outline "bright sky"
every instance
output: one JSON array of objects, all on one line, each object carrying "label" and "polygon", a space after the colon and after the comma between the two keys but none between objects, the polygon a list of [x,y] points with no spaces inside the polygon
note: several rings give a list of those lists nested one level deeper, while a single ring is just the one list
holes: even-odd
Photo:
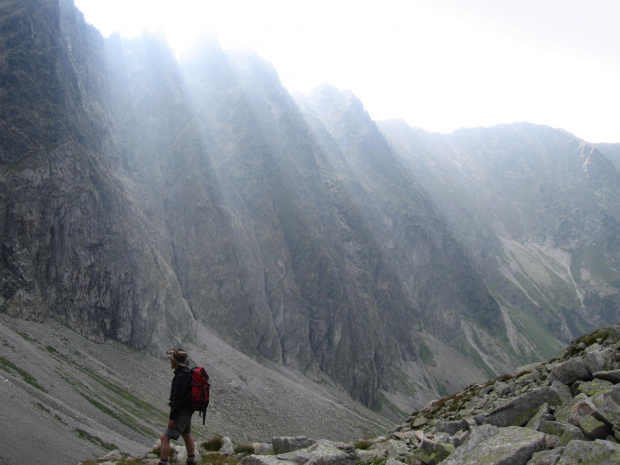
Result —
[{"label": "bright sky", "polygon": [[192,0],[75,0],[75,4],[106,37],[118,30],[125,38],[140,35],[144,29],[163,31],[177,55],[181,55],[197,35],[216,33],[224,49],[251,48],[275,66],[282,82],[289,91],[307,93],[319,84],[326,83],[355,92],[374,120],[402,117],[411,125],[438,132],[450,132],[461,127],[487,126],[524,121],[565,129],[590,142],[620,142],[620,0]]}]

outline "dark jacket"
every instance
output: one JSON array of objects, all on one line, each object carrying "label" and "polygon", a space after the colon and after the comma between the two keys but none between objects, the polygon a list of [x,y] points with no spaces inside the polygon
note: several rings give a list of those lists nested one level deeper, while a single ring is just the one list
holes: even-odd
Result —
[{"label": "dark jacket", "polygon": [[187,401],[191,385],[190,371],[188,367],[178,367],[174,372],[174,377],[172,381],[169,403],[170,409],[169,420],[176,420],[179,414],[187,405]]}]

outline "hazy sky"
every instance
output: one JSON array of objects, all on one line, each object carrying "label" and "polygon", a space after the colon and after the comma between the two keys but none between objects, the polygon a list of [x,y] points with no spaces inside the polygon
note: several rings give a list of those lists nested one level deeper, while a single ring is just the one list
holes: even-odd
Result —
[{"label": "hazy sky", "polygon": [[460,127],[472,127],[524,121],[565,129],[590,142],[620,142],[620,0],[217,0],[75,0],[76,5],[104,36],[116,31],[127,37],[139,36],[144,29],[162,30],[178,56],[200,34],[216,32],[224,49],[249,47],[274,65],[287,89],[307,93],[318,84],[329,83],[341,89],[350,89],[360,98],[374,120],[403,117],[409,124],[431,131],[450,132]]}]

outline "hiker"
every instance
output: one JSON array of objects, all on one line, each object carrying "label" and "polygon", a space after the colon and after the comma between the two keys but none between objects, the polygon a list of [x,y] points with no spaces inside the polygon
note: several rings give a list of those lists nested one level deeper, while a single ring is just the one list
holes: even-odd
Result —
[{"label": "hiker", "polygon": [[172,381],[169,406],[170,410],[168,425],[166,430],[161,436],[161,446],[160,465],[167,465],[170,453],[170,439],[178,440],[179,436],[182,436],[187,450],[187,465],[195,465],[195,447],[193,438],[191,432],[191,421],[194,410],[188,406],[188,396],[191,385],[191,380],[187,354],[183,349],[178,348],[168,350],[167,354],[170,360],[171,367],[174,371],[174,377]]}]

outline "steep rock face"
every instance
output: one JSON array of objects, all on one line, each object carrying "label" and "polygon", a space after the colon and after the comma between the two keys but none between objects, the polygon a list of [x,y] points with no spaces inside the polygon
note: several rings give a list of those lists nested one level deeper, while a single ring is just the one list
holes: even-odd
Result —
[{"label": "steep rock face", "polygon": [[[381,127],[395,149],[435,200],[451,223],[453,232],[491,284],[507,315],[520,333],[527,334],[522,328],[532,325],[532,318],[541,322],[557,337],[565,341],[588,330],[617,320],[618,286],[618,233],[620,178],[614,166],[602,153],[565,132],[550,128],[526,124],[502,126],[486,129],[460,130],[449,136],[425,133],[398,122],[385,122]],[[535,346],[544,347],[543,336],[532,334]],[[546,352],[550,356],[556,348],[548,348]]]},{"label": "steep rock face", "polygon": [[79,332],[95,338],[109,337],[140,347],[154,346],[162,339],[170,341],[187,337],[190,316],[171,271],[156,249],[149,246],[146,236],[148,230],[133,199],[131,188],[118,166],[119,159],[110,126],[102,40],[98,32],[86,24],[70,2],[27,2],[3,4],[2,35],[7,38],[1,71],[3,116],[0,126],[2,144],[0,173],[1,178],[0,229],[2,248],[2,310],[8,314],[41,320],[51,315]]}]

